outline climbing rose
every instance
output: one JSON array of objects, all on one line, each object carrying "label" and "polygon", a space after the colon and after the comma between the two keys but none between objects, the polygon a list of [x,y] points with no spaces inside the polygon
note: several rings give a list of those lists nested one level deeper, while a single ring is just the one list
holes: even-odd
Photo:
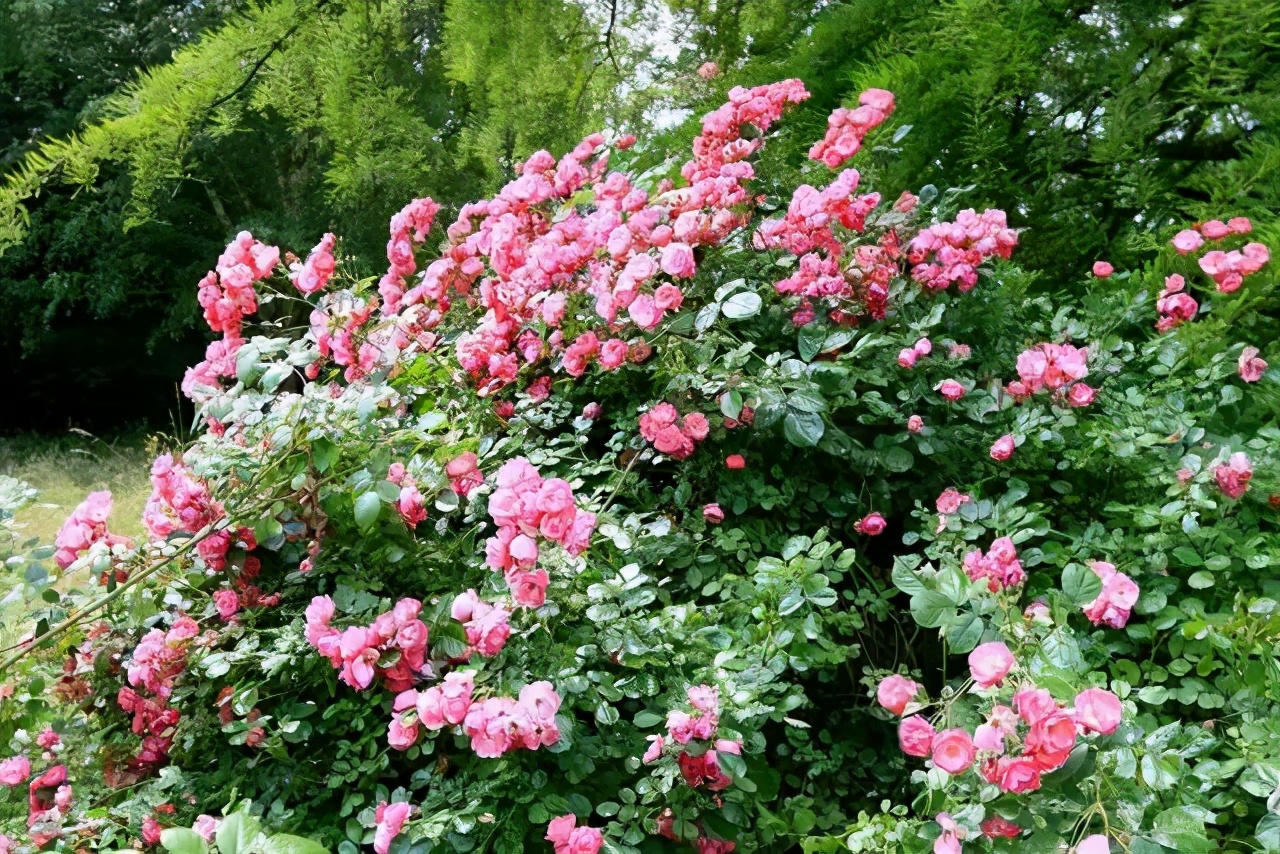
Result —
[{"label": "climbing rose", "polygon": [[1122,707],[1119,699],[1112,693],[1103,689],[1093,688],[1080,692],[1074,702],[1076,720],[1085,731],[1097,732],[1103,735],[1109,735],[1116,730],[1122,720]]},{"label": "climbing rose", "polygon": [[919,693],[920,686],[911,679],[895,674],[887,677],[881,681],[877,689],[877,701],[881,706],[897,715],[901,715],[909,702]]},{"label": "climbing rose", "polygon": [[1000,684],[1016,663],[1014,657],[1004,642],[994,641],[977,646],[970,654],[968,660],[972,677],[979,686],[986,688]]},{"label": "climbing rose", "polygon": [[886,529],[887,524],[883,516],[879,512],[874,512],[859,520],[855,525],[855,530],[860,533],[870,536],[875,536],[880,534]]},{"label": "climbing rose", "polygon": [[960,774],[972,765],[976,754],[976,750],[969,734],[963,729],[951,729],[937,733],[932,740],[931,751],[931,758],[936,766],[951,774]]},{"label": "climbing rose", "polygon": [[1231,455],[1226,464],[1221,464],[1215,467],[1215,478],[1222,492],[1232,499],[1239,499],[1247,490],[1252,474],[1251,462],[1245,453],[1237,452]]},{"label": "climbing rose", "polygon": [[899,725],[898,735],[900,747],[905,754],[921,758],[929,756],[933,739],[935,735],[935,729],[927,720],[918,715],[913,715],[902,720]]},{"label": "climbing rose", "polygon": [[1013,436],[1009,434],[1005,434],[996,441],[992,446],[990,450],[990,456],[993,460],[1000,461],[1006,461],[1012,456],[1015,448],[1015,441]]},{"label": "climbing rose", "polygon": [[1103,260],[1095,261],[1092,267],[1093,276],[1103,279],[1108,278],[1113,274],[1114,270],[1113,266],[1108,262]]},{"label": "climbing rose", "polygon": [[1267,369],[1268,363],[1259,357],[1259,348],[1248,346],[1243,349],[1238,361],[1238,374],[1246,382],[1254,383],[1259,381]]}]

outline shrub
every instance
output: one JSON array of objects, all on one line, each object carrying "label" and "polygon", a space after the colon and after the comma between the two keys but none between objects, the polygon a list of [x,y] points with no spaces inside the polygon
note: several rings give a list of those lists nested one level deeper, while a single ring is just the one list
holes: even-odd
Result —
[{"label": "shrub", "polygon": [[[1178,238],[1142,269],[1083,278],[1058,302],[1026,295],[1029,278],[1010,261],[1019,239],[999,211],[958,210],[960,193],[925,187],[884,205],[845,164],[894,111],[892,95],[875,89],[835,117],[793,192],[752,164],[803,86],[794,80],[742,91],[706,118],[689,163],[638,173],[608,170],[635,140],[592,136],[560,160],[538,152],[495,198],[463,207],[426,264],[439,207],[417,199],[391,220],[387,274],[379,281],[347,279],[329,234],[284,280],[279,251],[242,233],[200,284],[200,305],[219,338],[183,382],[207,429],[187,450],[155,460],[143,538],[133,544],[111,534],[103,495],[78,508],[56,542],[61,585],[44,572],[52,548],[32,554],[24,576],[37,621],[0,719],[16,765],[0,770],[31,795],[2,813],[21,843],[118,848],[137,840],[177,852],[303,846],[300,835],[337,851],[534,850],[870,850],[1187,851],[1276,849],[1280,820],[1267,806],[1280,780],[1276,646],[1276,383],[1255,346],[1271,340],[1269,253],[1244,219],[1199,225],[1203,248]],[[247,320],[263,300],[294,301],[308,326],[245,337]],[[214,813],[237,806],[236,833],[216,831]],[[1170,311],[1176,293],[1195,294],[1196,309]]]}]

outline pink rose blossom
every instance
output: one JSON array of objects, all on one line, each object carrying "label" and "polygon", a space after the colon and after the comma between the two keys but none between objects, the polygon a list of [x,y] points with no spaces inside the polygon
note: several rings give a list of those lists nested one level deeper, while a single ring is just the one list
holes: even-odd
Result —
[{"label": "pink rose blossom", "polygon": [[1140,595],[1139,587],[1126,574],[1117,571],[1113,564],[1101,561],[1090,561],[1089,566],[1102,582],[1102,589],[1096,598],[1082,608],[1086,616],[1094,625],[1106,625],[1117,629],[1125,626]]},{"label": "pink rose blossom", "polygon": [[716,503],[710,503],[703,506],[703,515],[704,519],[708,524],[717,525],[724,521],[725,515],[720,506]]},{"label": "pink rose blossom", "polygon": [[649,764],[658,761],[662,755],[664,744],[664,737],[658,734],[646,736],[650,743],[642,758],[642,763]]},{"label": "pink rose blossom", "polygon": [[1110,844],[1106,836],[1102,834],[1093,834],[1083,839],[1076,848],[1076,854],[1110,854],[1111,849]]},{"label": "pink rose blossom", "polygon": [[955,380],[949,379],[940,383],[936,388],[946,400],[953,402],[957,401],[963,397],[966,393],[964,386]]},{"label": "pink rose blossom", "polygon": [[0,760],[0,783],[12,788],[21,784],[31,776],[31,765],[25,756],[15,756],[8,759]]},{"label": "pink rose blossom", "polygon": [[918,715],[913,715],[902,720],[899,725],[898,734],[900,747],[905,754],[921,758],[930,756],[932,743],[936,733],[934,727],[924,718]]},{"label": "pink rose blossom", "polygon": [[576,818],[573,813],[551,820],[545,838],[553,843],[555,854],[596,854],[603,845],[603,837],[600,829],[584,826],[576,827]]},{"label": "pink rose blossom", "polygon": [[907,369],[914,367],[919,355],[913,348],[903,348],[898,355],[897,360],[900,367]]},{"label": "pink rose blossom", "polygon": [[970,653],[968,660],[972,677],[980,687],[987,688],[1001,684],[1015,664],[1014,656],[1003,642],[993,641],[978,646]]},{"label": "pink rose blossom", "polygon": [[1203,244],[1204,240],[1200,233],[1192,229],[1184,229],[1177,234],[1172,240],[1173,245],[1179,254],[1184,255],[1188,254],[1196,250]]},{"label": "pink rose blossom", "polygon": [[1267,370],[1268,363],[1259,357],[1259,348],[1248,346],[1243,349],[1238,361],[1238,373],[1243,381],[1253,383],[1259,381]]},{"label": "pink rose blossom", "polygon": [[882,533],[886,529],[887,525],[886,521],[882,515],[876,511],[864,517],[855,524],[855,530],[859,533],[870,536],[876,536]]},{"label": "pink rose blossom", "polygon": [[1103,260],[1095,261],[1092,267],[1092,272],[1095,277],[1102,279],[1109,278],[1114,272],[1113,266],[1108,262]]},{"label": "pink rose blossom", "polygon": [[1076,722],[1087,732],[1095,732],[1105,735],[1110,735],[1117,729],[1122,719],[1122,706],[1120,700],[1111,692],[1098,688],[1090,688],[1077,694],[1074,705]]},{"label": "pink rose blossom", "polygon": [[1006,461],[1013,455],[1015,448],[1015,438],[1010,434],[1005,434],[996,441],[992,446],[989,453],[991,459],[1001,462]]},{"label": "pink rose blossom", "polygon": [[398,836],[412,809],[411,804],[400,802],[390,804],[383,802],[377,808],[375,815],[376,827],[374,843],[375,854],[387,854],[393,840]]},{"label": "pink rose blossom", "polygon": [[920,686],[912,680],[895,674],[887,677],[881,681],[877,689],[877,701],[885,709],[897,715],[901,715],[909,702],[920,692]]},{"label": "pink rose blossom", "polygon": [[1216,480],[1221,491],[1231,499],[1238,499],[1246,492],[1253,473],[1251,463],[1246,454],[1242,452],[1233,453],[1227,463],[1216,466],[1214,471]]},{"label": "pink rose blossom", "polygon": [[960,774],[972,765],[976,754],[976,750],[969,734],[963,729],[952,729],[939,732],[933,738],[931,748],[931,759],[936,766],[951,774]]},{"label": "pink rose blossom", "polygon": [[918,415],[913,414],[908,419],[907,424],[907,428],[910,433],[920,433],[924,427],[923,419]]},{"label": "pink rose blossom", "polygon": [[746,463],[745,459],[742,455],[734,454],[726,457],[725,462],[727,468],[731,470],[740,470],[746,468]]}]

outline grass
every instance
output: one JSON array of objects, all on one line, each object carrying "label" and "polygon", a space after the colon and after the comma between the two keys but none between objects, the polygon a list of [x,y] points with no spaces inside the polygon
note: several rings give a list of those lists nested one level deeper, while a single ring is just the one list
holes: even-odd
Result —
[{"label": "grass", "polygon": [[[78,430],[59,437],[25,436],[0,438],[0,474],[17,478],[38,490],[35,500],[18,511],[10,526],[18,545],[37,538],[41,545],[52,544],[61,526],[74,509],[91,491],[111,490],[114,507],[109,522],[111,532],[135,538],[143,532],[141,515],[151,489],[149,481],[150,462],[159,452],[160,440],[140,433],[128,434],[108,441]],[[31,627],[21,599],[14,601],[7,595],[18,579],[5,573],[0,562],[0,599],[9,600],[0,604],[0,647],[6,647]],[[67,579],[59,579],[54,586],[61,588]]]},{"label": "grass", "polygon": [[35,501],[17,513],[14,526],[21,540],[37,536],[42,543],[52,543],[64,521],[89,492],[107,489],[112,492],[114,505],[109,524],[111,531],[128,537],[142,533],[141,515],[150,492],[149,475],[150,462],[157,453],[158,440],[141,434],[131,434],[111,440],[100,439],[82,431],[75,431],[58,437],[23,436],[0,439],[0,472],[26,482],[39,491]]}]

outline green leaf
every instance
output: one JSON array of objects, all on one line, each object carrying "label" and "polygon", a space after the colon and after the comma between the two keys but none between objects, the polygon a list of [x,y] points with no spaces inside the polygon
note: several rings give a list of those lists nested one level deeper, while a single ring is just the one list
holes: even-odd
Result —
[{"label": "green leaf", "polygon": [[985,627],[984,621],[978,616],[974,614],[960,614],[948,624],[945,631],[951,652],[955,654],[966,654],[972,651],[982,639]]},{"label": "green leaf", "polygon": [[1217,845],[1207,837],[1203,817],[1198,814],[1202,811],[1186,806],[1180,806],[1160,812],[1154,819],[1152,839],[1161,845],[1183,854],[1206,854],[1217,849]]},{"label": "green leaf", "polygon": [[881,461],[885,468],[892,472],[903,473],[910,470],[914,464],[914,457],[906,448],[895,446],[884,450],[881,454]]},{"label": "green leaf", "polygon": [[221,822],[217,831],[215,840],[220,854],[246,854],[251,844],[258,833],[260,824],[257,819],[242,812],[236,812],[225,817]]},{"label": "green leaf", "polygon": [[784,421],[784,434],[791,443],[799,447],[814,447],[822,437],[825,427],[822,417],[816,413],[788,408]]},{"label": "green leaf", "polygon": [[926,628],[938,628],[943,624],[950,613],[954,613],[955,605],[949,598],[935,591],[925,590],[911,597],[910,609],[914,618],[919,625]]},{"label": "green leaf", "polygon": [[762,298],[754,292],[739,292],[725,300],[721,309],[726,318],[736,320],[748,318],[758,313],[762,306]]},{"label": "green leaf", "polygon": [[724,416],[735,420],[741,415],[744,404],[743,398],[741,392],[736,389],[731,389],[720,396],[720,410]]},{"label": "green leaf", "polygon": [[923,592],[927,589],[924,583],[899,556],[895,561],[891,573],[891,579],[894,585],[903,592],[913,596]]},{"label": "green leaf", "polygon": [[1185,546],[1180,546],[1172,550],[1172,556],[1178,561],[1180,565],[1188,567],[1197,567],[1203,565],[1203,560],[1197,552],[1189,547]]},{"label": "green leaf", "polygon": [[643,729],[652,727],[664,722],[664,717],[658,714],[643,710],[634,715],[633,721],[636,726]]},{"label": "green leaf", "polygon": [[1215,582],[1213,574],[1204,570],[1199,570],[1191,575],[1188,579],[1188,585],[1194,589],[1206,589],[1214,586]]},{"label": "green leaf", "polygon": [[797,337],[798,354],[803,361],[810,362],[821,351],[825,336],[823,329],[816,323],[810,323],[800,328]]},{"label": "green leaf", "polygon": [[354,504],[354,514],[357,525],[363,530],[371,528],[378,519],[381,509],[381,500],[377,493],[373,491],[363,493],[357,498]]},{"label": "green leaf", "polygon": [[1101,592],[1102,587],[1100,578],[1089,568],[1082,564],[1076,563],[1070,563],[1062,572],[1062,587],[1063,591],[1071,602],[1077,605],[1084,605],[1094,600]]},{"label": "green leaf", "polygon": [[162,847],[173,854],[207,854],[208,845],[200,834],[189,828],[174,827],[162,830],[160,840]]},{"label": "green leaf", "polygon": [[262,846],[262,854],[328,854],[328,849],[319,843],[303,837],[287,834],[280,834],[269,837]]}]

